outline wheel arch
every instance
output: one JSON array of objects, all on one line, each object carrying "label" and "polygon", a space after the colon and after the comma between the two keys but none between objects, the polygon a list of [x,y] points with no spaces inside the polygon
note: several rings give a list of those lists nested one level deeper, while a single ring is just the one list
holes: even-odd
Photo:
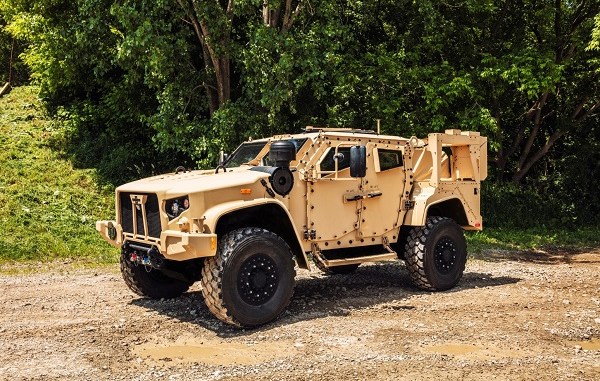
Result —
[{"label": "wheel arch", "polygon": [[455,221],[458,225],[463,226],[469,225],[469,221],[467,216],[463,202],[458,198],[448,198],[450,199],[440,200],[435,202],[428,205],[426,211],[425,218],[434,216],[445,217],[449,218]]},{"label": "wheel arch", "polygon": [[231,205],[219,207],[218,210],[208,210],[205,216],[207,221],[211,219],[211,231],[216,233],[218,237],[223,235],[232,230],[245,227],[259,227],[270,231],[276,234],[284,240],[289,246],[300,268],[309,269],[308,260],[304,252],[300,243],[299,237],[294,227],[290,214],[282,203],[276,200],[271,200],[267,202],[262,202],[250,205],[246,202],[241,204],[237,203]]},{"label": "wheel arch", "polygon": [[413,209],[409,210],[406,214],[403,225],[414,226],[424,226],[428,217],[435,216],[446,217],[451,219],[464,228],[468,228],[471,224],[468,218],[466,209],[467,207],[460,198],[453,196],[436,199],[427,193],[425,196],[417,198]]}]

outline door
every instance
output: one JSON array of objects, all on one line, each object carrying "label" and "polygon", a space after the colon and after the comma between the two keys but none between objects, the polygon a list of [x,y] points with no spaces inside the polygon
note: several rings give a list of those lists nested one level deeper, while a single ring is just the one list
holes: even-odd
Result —
[{"label": "door", "polygon": [[405,181],[405,174],[403,164],[403,153],[400,146],[391,144],[382,144],[368,143],[367,148],[368,156],[367,174],[364,180],[364,195],[361,204],[358,236],[364,240],[370,237],[378,237],[390,231],[397,231],[400,225],[401,202]]},{"label": "door", "polygon": [[333,249],[340,245],[348,245],[347,241],[356,240],[356,232],[358,228],[358,222],[359,200],[349,200],[348,195],[353,195],[359,192],[362,179],[350,178],[350,147],[357,143],[350,143],[336,142],[323,153],[316,164],[317,168],[316,177],[307,187],[307,197],[308,203],[307,207],[308,223],[307,229],[311,234],[312,239],[318,241],[328,241],[322,249]]}]

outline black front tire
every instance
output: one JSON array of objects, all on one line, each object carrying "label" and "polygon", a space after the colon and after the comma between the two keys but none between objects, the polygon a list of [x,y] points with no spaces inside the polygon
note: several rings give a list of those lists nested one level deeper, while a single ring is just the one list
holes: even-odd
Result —
[{"label": "black front tire", "polygon": [[255,327],[272,321],[280,315],[289,303],[294,291],[295,275],[294,260],[290,249],[286,242],[274,233],[260,228],[242,228],[230,232],[219,238],[217,256],[205,259],[202,275],[202,291],[206,305],[215,316],[226,323],[246,327]]},{"label": "black front tire", "polygon": [[404,254],[407,268],[411,279],[415,286],[424,290],[446,290],[455,286],[463,275],[467,258],[466,243],[462,228],[451,219],[443,217],[428,217],[425,226],[412,228],[406,244]]},{"label": "black front tire", "polygon": [[167,299],[177,297],[186,292],[193,283],[193,281],[187,282],[169,277],[158,270],[141,265],[137,265],[128,260],[123,253],[120,259],[120,266],[122,277],[129,288],[138,295],[155,299]]}]

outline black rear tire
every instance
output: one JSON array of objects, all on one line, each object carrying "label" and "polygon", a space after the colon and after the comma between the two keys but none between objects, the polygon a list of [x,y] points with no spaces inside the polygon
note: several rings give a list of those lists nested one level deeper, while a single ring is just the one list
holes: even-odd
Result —
[{"label": "black rear tire", "polygon": [[133,263],[126,258],[126,254],[122,254],[120,260],[120,266],[122,277],[129,288],[138,295],[154,299],[169,298],[175,298],[186,292],[193,283],[193,281],[186,282],[178,279],[175,279],[164,274],[159,270]]},{"label": "black rear tire", "polygon": [[293,294],[296,273],[292,253],[286,242],[274,233],[261,228],[242,228],[230,232],[219,238],[217,256],[205,259],[202,275],[202,291],[206,305],[215,316],[226,323],[246,327],[253,327],[265,324],[277,318],[288,305]]},{"label": "black rear tire", "polygon": [[463,275],[467,258],[466,243],[462,229],[453,220],[443,217],[428,217],[425,226],[412,228],[405,247],[405,261],[412,281],[416,287],[425,290],[446,290],[455,286]]}]

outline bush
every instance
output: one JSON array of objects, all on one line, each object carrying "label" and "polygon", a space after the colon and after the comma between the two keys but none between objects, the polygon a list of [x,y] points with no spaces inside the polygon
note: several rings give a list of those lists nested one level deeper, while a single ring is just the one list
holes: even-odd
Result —
[{"label": "bush", "polygon": [[550,188],[542,189],[524,185],[518,185],[511,183],[496,184],[490,181],[485,181],[482,187],[482,214],[487,227],[514,228],[551,227],[574,227],[578,221],[582,219],[580,215],[583,211],[575,209],[574,205],[567,199],[561,197],[559,192]]}]

